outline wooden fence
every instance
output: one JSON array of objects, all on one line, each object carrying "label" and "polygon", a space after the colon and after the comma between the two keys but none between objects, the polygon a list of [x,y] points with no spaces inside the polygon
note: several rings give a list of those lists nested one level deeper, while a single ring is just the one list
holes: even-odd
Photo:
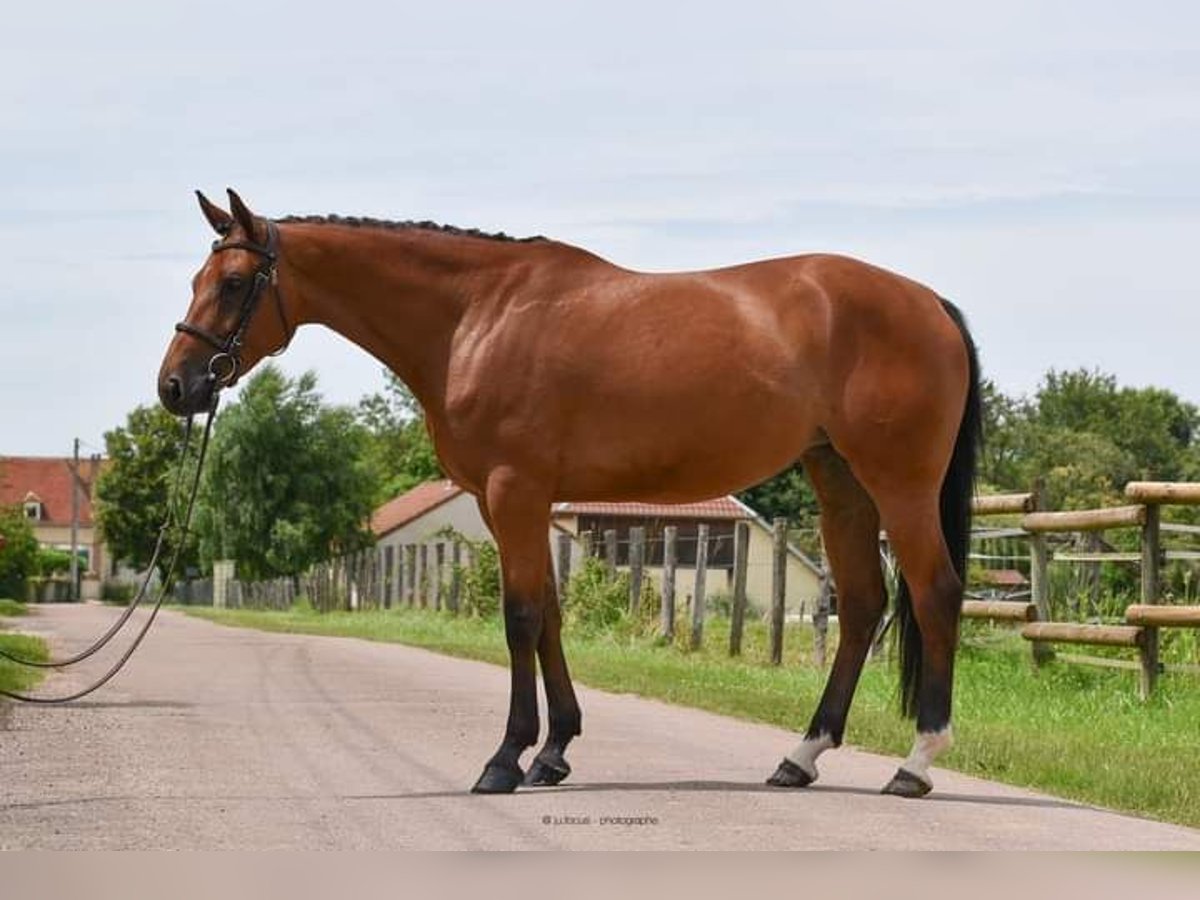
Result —
[{"label": "wooden fence", "polygon": [[[1136,482],[1126,485],[1125,496],[1134,503],[1126,506],[1074,511],[1045,511],[1037,508],[1036,493],[975,498],[976,515],[1020,514],[1018,532],[1029,540],[1031,602],[964,603],[964,616],[988,618],[1020,622],[1022,636],[1033,643],[1036,660],[1040,663],[1052,657],[1049,644],[1078,644],[1136,649],[1138,662],[1130,665],[1140,671],[1139,692],[1144,700],[1153,694],[1159,674],[1164,670],[1159,658],[1159,629],[1167,627],[1200,627],[1200,606],[1163,605],[1161,578],[1163,563],[1172,559],[1199,560],[1197,551],[1168,551],[1161,546],[1164,529],[1200,534],[1200,529],[1162,524],[1161,508],[1170,505],[1200,505],[1200,483]],[[1097,622],[1053,621],[1051,614],[1049,567],[1050,561],[1094,565],[1105,563],[1137,564],[1140,568],[1139,602],[1126,606],[1123,624]],[[1049,553],[1048,537],[1052,535],[1093,533],[1131,529],[1139,531],[1139,549],[1135,552],[1095,549],[1079,553]],[[1123,660],[1071,655],[1068,661],[1125,667]]]},{"label": "wooden fence", "polygon": [[[330,560],[296,576],[258,582],[228,581],[224,597],[228,607],[278,609],[290,607],[297,597],[305,597],[319,611],[385,609],[402,606],[461,612],[463,572],[471,565],[472,544],[448,537],[431,542],[382,547]],[[628,574],[630,614],[639,615],[648,583],[648,536],[644,528],[631,528],[627,547],[628,565],[619,565],[617,531],[608,529],[598,537],[587,531],[577,537],[584,559],[599,559],[610,579],[624,571]],[[701,522],[697,531],[693,590],[683,599],[688,647],[696,650],[703,642],[705,620],[711,612],[709,591],[711,548],[718,539],[710,535],[708,526]],[[789,551],[785,518],[773,522],[772,581],[768,614],[770,662],[777,666],[783,661],[787,562]],[[729,656],[741,654],[749,605],[746,587],[750,539],[749,522],[738,522],[734,529]],[[663,529],[663,561],[658,596],[660,609],[658,629],[661,637],[672,642],[679,627],[676,590],[681,538],[675,525]],[[565,599],[571,575],[575,537],[560,533],[555,548],[559,594]],[[817,663],[824,666],[831,592],[825,589],[813,618]],[[214,602],[211,579],[200,589],[197,581],[176,588],[176,602]]]},{"label": "wooden fence", "polygon": [[[1067,660],[1138,668],[1141,696],[1151,696],[1160,670],[1158,634],[1160,628],[1200,627],[1200,606],[1163,605],[1160,587],[1162,563],[1172,559],[1200,560],[1200,551],[1165,551],[1160,543],[1163,530],[1179,530],[1200,535],[1200,528],[1163,525],[1160,507],[1179,504],[1200,505],[1200,484],[1134,482],[1125,488],[1132,505],[1103,509],[1057,512],[1040,510],[1037,492],[976,497],[972,506],[979,521],[999,516],[1018,517],[1016,526],[979,529],[978,539],[1019,539],[1028,543],[1029,592],[1019,599],[966,599],[962,617],[1014,623],[1031,643],[1034,659],[1039,665],[1054,657],[1053,645],[1076,644],[1126,647],[1137,650],[1138,662],[1062,655]],[[378,548],[331,560],[299,576],[258,583],[229,582],[225,604],[245,608],[287,608],[302,595],[319,611],[381,609],[401,606],[461,612],[463,572],[471,566],[472,544],[445,536],[431,542]],[[1139,601],[1126,607],[1123,624],[1053,620],[1049,572],[1051,562],[1098,564],[1108,562],[1140,565]],[[647,584],[647,535],[644,528],[630,529],[626,566],[618,565],[618,532],[559,534],[554,544],[559,594],[564,597],[572,574],[573,548],[577,540],[584,559],[599,558],[611,579],[622,569],[628,569],[630,613],[638,615]],[[772,581],[767,619],[769,660],[778,666],[783,658],[788,547],[786,519],[773,522]],[[694,649],[701,646],[709,608],[708,583],[711,538],[708,526],[700,524],[696,538],[694,589],[682,605],[687,644]],[[676,595],[680,537],[674,526],[663,528],[658,631],[665,641],[676,640],[681,606]],[[738,522],[734,530],[729,656],[741,654],[748,608],[746,573],[750,539],[749,523]],[[1138,552],[1103,551],[1051,554],[1051,535],[1092,533],[1116,529],[1137,529],[1141,538]],[[823,667],[832,599],[827,578],[812,617],[815,661]],[[201,591],[189,586],[187,602],[203,602],[214,595],[211,582]]]}]

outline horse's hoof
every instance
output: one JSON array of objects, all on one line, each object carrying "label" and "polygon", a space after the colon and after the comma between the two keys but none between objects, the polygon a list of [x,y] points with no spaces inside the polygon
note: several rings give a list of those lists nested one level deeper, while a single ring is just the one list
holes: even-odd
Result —
[{"label": "horse's hoof", "polygon": [[560,754],[554,758],[545,760],[540,757],[536,757],[523,783],[529,786],[554,786],[563,781],[571,772],[570,766]]},{"label": "horse's hoof", "polygon": [[932,790],[932,785],[914,774],[901,768],[892,779],[882,790],[881,794],[898,796],[913,799],[923,797]]},{"label": "horse's hoof", "polygon": [[765,782],[769,785],[777,787],[794,788],[801,788],[810,785],[816,778],[790,760],[785,758],[779,765],[776,772]]},{"label": "horse's hoof", "polygon": [[519,767],[511,768],[489,763],[470,792],[478,794],[506,794],[514,792],[523,779],[523,774]]}]

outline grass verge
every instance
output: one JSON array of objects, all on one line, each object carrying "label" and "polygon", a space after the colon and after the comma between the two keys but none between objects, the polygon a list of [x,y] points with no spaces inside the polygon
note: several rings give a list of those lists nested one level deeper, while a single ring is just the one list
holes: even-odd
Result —
[{"label": "grass verge", "polygon": [[[955,706],[956,746],[938,762],[945,767],[1071,799],[1200,828],[1200,759],[1194,746],[1200,730],[1200,679],[1182,675],[1164,677],[1154,701],[1144,705],[1136,699],[1135,674],[1054,663],[1035,673],[1030,665],[1028,645],[1009,633],[988,627],[970,629],[958,658]],[[630,693],[803,731],[824,686],[825,674],[808,662],[812,629],[798,626],[788,631],[784,667],[765,665],[766,629],[759,623],[748,624],[745,654],[739,660],[727,657],[728,621],[718,619],[708,622],[703,649],[689,654],[636,635],[609,633],[566,637],[566,649],[574,677],[582,683],[609,691]],[[457,619],[428,610],[402,610],[320,614],[304,608],[283,612],[190,608],[183,611],[218,623],[266,630],[345,636],[413,645],[452,655],[504,664],[507,658],[501,623],[491,619]],[[895,668],[875,661],[865,668],[849,723],[847,742],[865,749],[903,756],[912,741],[912,726],[897,715]],[[777,761],[763,760],[764,778]]]},{"label": "grass verge", "polygon": [[[47,646],[41,639],[30,635],[4,633],[2,621],[0,623],[0,651],[14,655],[39,661],[47,660]],[[0,689],[12,691],[24,691],[38,683],[43,676],[43,671],[16,664],[0,656]],[[5,598],[0,598],[0,618],[10,618],[27,615],[27,610],[24,604]]]},{"label": "grass verge", "polygon": [[25,604],[8,598],[0,597],[0,617],[18,617],[27,615],[28,610]]}]

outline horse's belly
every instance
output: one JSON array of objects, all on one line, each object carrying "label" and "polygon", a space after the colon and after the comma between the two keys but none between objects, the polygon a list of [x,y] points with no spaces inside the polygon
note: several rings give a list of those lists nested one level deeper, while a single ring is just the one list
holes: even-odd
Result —
[{"label": "horse's belly", "polygon": [[560,457],[562,467],[558,484],[559,499],[643,500],[649,502],[694,502],[748,488],[787,467],[818,440],[820,432],[810,412],[800,403],[719,407],[709,404],[683,409],[663,405],[649,412],[626,408],[623,414],[595,417],[567,443],[571,449]]}]

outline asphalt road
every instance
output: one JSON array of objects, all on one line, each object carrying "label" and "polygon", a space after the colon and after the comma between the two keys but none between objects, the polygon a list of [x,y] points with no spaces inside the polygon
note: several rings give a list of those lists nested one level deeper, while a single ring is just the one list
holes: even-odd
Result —
[{"label": "asphalt road", "polygon": [[[1200,831],[1144,821],[934,769],[936,792],[919,802],[878,795],[898,760],[844,748],[823,756],[820,783],[802,791],[780,791],[761,784],[796,738],[785,731],[632,697],[581,689],[586,734],[572,745],[573,776],[558,788],[525,789],[512,796],[478,797],[467,792],[498,739],[507,705],[508,677],[505,669],[396,645],[230,629],[166,612],[127,669],[101,691],[66,708],[0,705],[0,848],[362,849],[366,848],[1200,849]],[[117,614],[114,609],[88,605],[41,607],[18,627],[47,635],[58,653],[81,646]],[[39,691],[63,691],[84,681],[83,675],[56,674]]]}]

